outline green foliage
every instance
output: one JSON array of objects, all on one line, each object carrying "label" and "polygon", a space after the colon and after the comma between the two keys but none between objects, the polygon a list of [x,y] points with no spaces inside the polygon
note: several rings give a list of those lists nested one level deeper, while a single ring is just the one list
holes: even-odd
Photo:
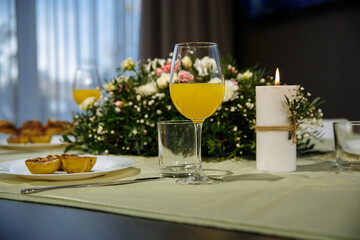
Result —
[{"label": "green foliage", "polygon": [[[289,109],[289,114],[288,118],[291,125],[295,127],[296,131],[289,131],[288,139],[296,138],[298,143],[297,145],[297,149],[302,152],[305,152],[314,147],[310,140],[312,137],[316,138],[320,138],[320,132],[316,129],[322,126],[322,117],[323,115],[321,109],[316,109],[325,101],[320,101],[320,97],[316,98],[312,101],[307,98],[311,96],[311,93],[304,94],[304,88],[299,86],[291,101],[285,94],[285,101]],[[296,136],[293,135],[296,134]]]},{"label": "green foliage", "polygon": [[[156,122],[165,120],[185,119],[175,108],[171,100],[168,87],[169,77],[169,68],[170,60],[154,59],[146,62],[140,61],[134,66],[126,63],[126,67],[118,68],[118,75],[103,85],[105,91],[99,101],[93,102],[84,102],[81,107],[85,110],[75,116],[75,124],[73,132],[63,137],[65,141],[71,143],[67,150],[72,149],[82,150],[96,154],[105,153],[129,155],[133,154],[147,156],[154,156],[158,154],[157,128]],[[239,71],[233,58],[229,56],[223,59],[224,76],[226,80],[224,101],[218,111],[206,120],[203,125],[202,148],[202,155],[226,159],[255,153],[255,121],[256,117],[255,106],[255,86],[273,84],[273,78],[266,75],[265,70],[255,67]]]}]

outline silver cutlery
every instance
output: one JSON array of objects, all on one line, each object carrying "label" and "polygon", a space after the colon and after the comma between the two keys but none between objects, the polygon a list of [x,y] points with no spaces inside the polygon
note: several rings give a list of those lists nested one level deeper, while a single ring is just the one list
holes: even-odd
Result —
[{"label": "silver cutlery", "polygon": [[66,188],[76,188],[85,187],[104,186],[122,185],[134,183],[144,182],[152,180],[160,179],[162,177],[148,177],[146,178],[140,178],[128,180],[115,181],[111,182],[107,182],[89,183],[82,184],[66,185],[50,187],[34,188],[27,189],[23,189],[19,192],[22,194],[29,194],[41,192],[49,190],[61,189]]}]

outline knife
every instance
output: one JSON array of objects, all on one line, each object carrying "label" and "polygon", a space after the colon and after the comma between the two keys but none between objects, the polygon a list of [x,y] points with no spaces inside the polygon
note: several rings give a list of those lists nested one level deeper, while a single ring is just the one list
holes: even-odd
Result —
[{"label": "knife", "polygon": [[35,188],[23,189],[19,192],[22,194],[29,194],[41,192],[49,190],[61,189],[66,188],[77,188],[84,187],[103,186],[123,185],[133,183],[144,182],[152,180],[160,179],[162,177],[149,177],[145,178],[140,178],[128,180],[115,181],[111,182],[107,182],[89,183],[82,184],[66,185],[50,187]]}]

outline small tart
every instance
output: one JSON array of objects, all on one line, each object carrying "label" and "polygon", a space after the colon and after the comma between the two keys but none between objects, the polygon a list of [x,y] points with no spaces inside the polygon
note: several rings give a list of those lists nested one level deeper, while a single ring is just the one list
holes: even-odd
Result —
[{"label": "small tart", "polygon": [[20,129],[20,133],[24,135],[38,135],[43,134],[43,129],[38,127],[29,127],[27,128],[22,128]]},{"label": "small tart", "polygon": [[51,174],[57,171],[60,165],[61,160],[59,159],[61,158],[52,157],[54,158],[47,158],[49,157],[42,158],[38,157],[40,158],[36,158],[25,160],[25,163],[27,167],[32,174]]},{"label": "small tart", "polygon": [[60,160],[60,164],[58,170],[59,171],[64,171],[63,167],[62,169],[62,164],[61,159],[62,161],[62,156],[60,155],[49,155],[45,158],[54,159],[59,158]]},{"label": "small tart", "polygon": [[64,170],[68,173],[76,173],[87,172],[91,171],[91,170],[96,163],[97,158],[96,157],[84,156],[79,156],[75,154],[64,154],[62,155],[61,156],[61,165]]},{"label": "small tart", "polygon": [[50,135],[33,135],[28,138],[30,138],[30,142],[33,143],[49,143],[51,140],[52,136]]},{"label": "small tart", "polygon": [[0,120],[0,133],[11,134],[16,135],[17,133],[17,129],[15,125],[15,124],[12,123],[8,121],[4,120]]},{"label": "small tart", "polygon": [[10,136],[7,140],[8,143],[11,144],[25,144],[29,142],[29,136],[25,135],[12,135],[14,136]]}]

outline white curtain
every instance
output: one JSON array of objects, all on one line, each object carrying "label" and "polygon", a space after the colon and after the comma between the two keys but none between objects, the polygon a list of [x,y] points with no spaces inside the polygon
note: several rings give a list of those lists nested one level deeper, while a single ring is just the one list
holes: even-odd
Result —
[{"label": "white curtain", "polygon": [[[34,0],[36,32],[36,55],[32,58],[36,63],[37,74],[26,79],[19,77],[19,81],[28,81],[25,86],[31,86],[31,82],[38,86],[38,99],[35,106],[26,109],[19,107],[19,111],[29,111],[29,114],[20,114],[14,106],[8,102],[1,106],[0,118],[11,120],[15,119],[19,122],[30,120],[25,118],[35,118],[44,122],[48,118],[54,119],[71,120],[73,111],[77,111],[78,107],[74,102],[71,88],[75,70],[79,66],[91,66],[97,69],[102,79],[109,79],[115,75],[115,68],[120,66],[122,60],[128,57],[138,60],[141,7],[141,0]],[[14,1],[17,5],[28,4],[30,0],[0,0],[0,20],[7,19],[8,25],[14,11]],[[11,71],[12,77],[5,77],[9,86],[4,86],[3,74],[1,71],[1,102],[3,99],[3,91],[14,93],[19,92],[13,89],[22,85],[16,85],[16,71]],[[21,10],[21,6],[16,6],[17,14],[27,14],[28,11]],[[8,3],[10,9],[5,15],[2,5]],[[4,66],[0,61],[1,69],[8,68],[6,64],[13,64],[7,59]],[[15,96],[14,103],[18,101],[19,96]],[[7,39],[7,44],[11,46],[11,41]],[[11,58],[10,53],[7,53],[7,58]],[[21,44],[27,44],[22,41],[17,41]],[[8,75],[11,73],[6,69]],[[19,66],[21,76],[21,66]]]},{"label": "white curtain", "polygon": [[14,0],[1,0],[0,3],[0,119],[6,119],[11,121],[15,121],[16,117],[16,100],[15,91],[17,83],[18,74],[17,59],[16,24],[15,7]]}]

